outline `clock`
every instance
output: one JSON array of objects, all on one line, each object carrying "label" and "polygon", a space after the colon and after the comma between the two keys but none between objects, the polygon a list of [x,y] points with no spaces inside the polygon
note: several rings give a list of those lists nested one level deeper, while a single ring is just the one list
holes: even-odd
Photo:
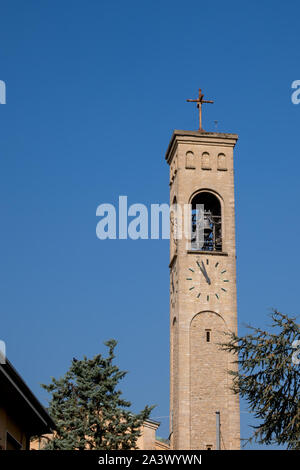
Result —
[{"label": "clock", "polygon": [[219,301],[222,296],[228,292],[230,284],[227,271],[219,261],[215,261],[210,258],[198,258],[193,265],[188,268],[188,273],[186,279],[189,283],[188,289],[191,295],[195,298],[202,301],[208,302],[214,299],[215,300]]}]

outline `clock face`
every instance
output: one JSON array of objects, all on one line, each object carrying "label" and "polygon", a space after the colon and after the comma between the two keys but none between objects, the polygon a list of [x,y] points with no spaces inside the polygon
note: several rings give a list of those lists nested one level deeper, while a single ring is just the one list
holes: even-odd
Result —
[{"label": "clock face", "polygon": [[210,258],[197,258],[193,265],[188,268],[188,274],[185,280],[189,281],[189,291],[197,300],[208,302],[211,300],[220,300],[222,296],[228,292],[230,286],[230,282],[226,268],[218,261],[215,261]]}]

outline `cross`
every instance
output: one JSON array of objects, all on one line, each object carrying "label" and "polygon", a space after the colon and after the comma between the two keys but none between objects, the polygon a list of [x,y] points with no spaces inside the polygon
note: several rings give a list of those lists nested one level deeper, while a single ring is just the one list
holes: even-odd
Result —
[{"label": "cross", "polygon": [[214,101],[208,100],[203,100],[204,96],[202,93],[201,89],[199,89],[199,98],[195,100],[189,99],[185,100],[188,102],[193,102],[197,103],[197,107],[199,110],[199,131],[203,132],[204,130],[202,127],[202,104],[205,103],[214,103]]}]

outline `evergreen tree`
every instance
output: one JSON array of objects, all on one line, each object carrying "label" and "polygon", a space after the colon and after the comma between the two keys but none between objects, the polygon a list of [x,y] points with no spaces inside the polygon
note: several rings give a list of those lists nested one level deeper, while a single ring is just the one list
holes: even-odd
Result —
[{"label": "evergreen tree", "polygon": [[104,344],[109,348],[108,357],[104,357],[100,354],[91,359],[84,357],[82,361],[73,358],[70,368],[62,378],[58,379],[52,378],[52,382],[48,385],[42,384],[42,387],[52,394],[49,408],[49,412],[57,427],[52,438],[44,449],[51,450],[123,450],[136,448],[136,441],[140,433],[140,428],[144,421],[149,418],[153,407],[146,406],[143,411],[137,414],[132,413],[128,409],[132,404],[121,397],[122,393],[117,387],[120,381],[128,372],[119,370],[117,366],[113,364],[116,340],[109,340]]},{"label": "evergreen tree", "polygon": [[271,315],[272,321],[272,333],[261,329],[248,326],[252,333],[239,337],[233,333],[229,333],[229,342],[221,345],[222,349],[234,353],[237,357],[235,362],[239,364],[239,371],[229,371],[233,378],[233,390],[247,400],[250,409],[259,420],[260,424],[254,427],[254,433],[247,442],[255,440],[261,444],[284,444],[289,449],[300,449],[300,366],[298,358],[299,352],[295,348],[295,341],[300,340],[300,327],[295,322],[295,318],[291,318],[275,310]]}]

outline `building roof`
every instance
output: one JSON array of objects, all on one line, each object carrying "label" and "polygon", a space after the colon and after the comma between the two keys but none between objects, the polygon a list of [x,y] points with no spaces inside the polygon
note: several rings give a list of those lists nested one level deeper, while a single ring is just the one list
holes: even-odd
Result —
[{"label": "building roof", "polygon": [[45,408],[35,396],[19,374],[9,361],[6,359],[6,364],[0,364],[0,393],[1,401],[6,410],[13,416],[15,416],[24,423],[24,431],[30,435],[38,435],[49,432],[55,429],[55,424]]}]

